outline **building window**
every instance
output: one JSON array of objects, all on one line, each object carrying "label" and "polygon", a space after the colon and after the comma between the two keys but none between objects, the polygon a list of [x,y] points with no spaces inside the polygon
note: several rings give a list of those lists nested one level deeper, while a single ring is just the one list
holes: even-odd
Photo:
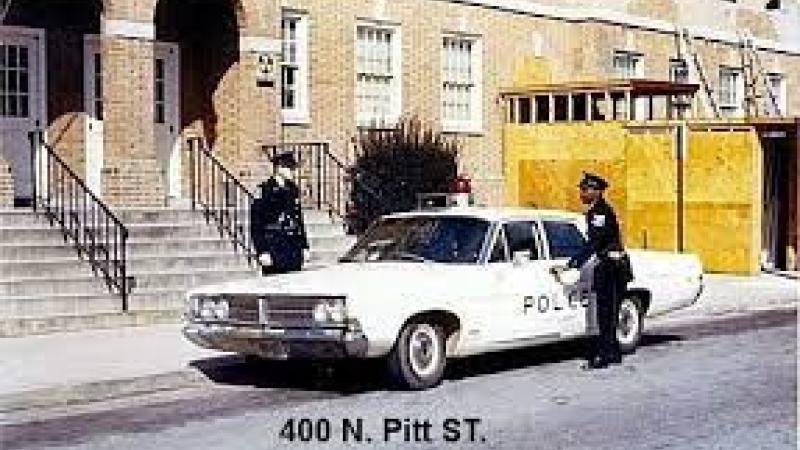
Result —
[{"label": "building window", "polygon": [[357,121],[359,126],[381,127],[394,125],[399,118],[401,110],[401,60],[400,33],[397,27],[372,23],[358,25],[356,35],[356,99]]},{"label": "building window", "polygon": [[481,43],[477,38],[457,35],[443,36],[442,45],[442,87],[441,98],[443,130],[457,132],[475,132],[480,131],[482,124],[482,54]]},{"label": "building window", "polygon": [[30,111],[30,78],[29,74],[30,66],[28,48],[24,46],[0,44],[0,117],[28,118]]},{"label": "building window", "polygon": [[282,117],[284,123],[307,123],[309,119],[308,70],[308,17],[301,14],[284,12],[282,20],[282,42],[281,87]]},{"label": "building window", "polygon": [[166,119],[165,115],[166,109],[165,78],[165,60],[158,57],[155,61],[155,73],[154,77],[155,81],[154,92],[154,110],[155,116],[154,121],[158,124],[164,124]]},{"label": "building window", "polygon": [[744,88],[743,73],[740,68],[722,67],[719,73],[719,108],[725,117],[740,117],[743,111],[743,100]]},{"label": "building window", "polygon": [[670,65],[669,80],[674,83],[679,83],[684,84],[690,82],[689,71],[688,65],[685,59],[679,58],[670,59]]},{"label": "building window", "polygon": [[644,74],[643,65],[643,56],[641,53],[629,51],[615,51],[613,57],[613,68],[616,77],[623,79],[642,78]]},{"label": "building window", "polygon": [[103,91],[102,59],[100,53],[93,53],[93,65],[94,71],[92,78],[93,87],[92,92],[93,96],[92,101],[93,114],[96,119],[102,121],[104,116]]},{"label": "building window", "polygon": [[782,116],[786,115],[786,97],[785,78],[783,74],[777,73],[769,73],[766,77],[766,83],[768,87],[768,91],[765,96],[765,110],[768,116]]}]

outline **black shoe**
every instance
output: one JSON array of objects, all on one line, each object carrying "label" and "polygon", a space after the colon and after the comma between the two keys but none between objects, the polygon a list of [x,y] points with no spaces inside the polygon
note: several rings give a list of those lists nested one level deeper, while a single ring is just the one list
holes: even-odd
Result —
[{"label": "black shoe", "polygon": [[587,363],[583,366],[584,370],[588,370],[603,369],[608,367],[609,361],[604,358],[598,356],[590,359]]}]

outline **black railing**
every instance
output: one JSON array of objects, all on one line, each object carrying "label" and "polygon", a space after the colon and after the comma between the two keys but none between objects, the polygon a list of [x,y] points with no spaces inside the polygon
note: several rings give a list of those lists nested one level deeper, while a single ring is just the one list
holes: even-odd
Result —
[{"label": "black railing", "polygon": [[388,195],[381,188],[377,178],[363,170],[348,166],[330,150],[330,144],[323,142],[300,142],[262,146],[264,153],[270,159],[280,152],[291,152],[298,164],[294,178],[302,194],[304,205],[311,205],[345,221],[347,229],[351,232],[358,233],[362,231],[376,218],[393,211],[393,207]]},{"label": "black railing", "polygon": [[37,131],[29,134],[31,153],[31,163],[33,186],[33,211],[47,218],[52,226],[59,225],[65,239],[73,244],[80,257],[88,261],[96,275],[103,276],[109,288],[121,296],[122,311],[128,311],[128,298],[134,284],[127,272],[128,264],[127,242],[129,233],[126,227],[104,202],[99,199],[45,141],[43,132]]},{"label": "black railing", "polygon": [[190,157],[190,180],[192,209],[203,213],[207,223],[216,225],[221,236],[227,236],[231,241],[236,251],[241,251],[247,258],[250,264],[260,265],[251,235],[249,226],[251,206],[255,200],[254,196],[239,179],[232,174],[206,146],[202,138],[193,138],[188,141]]},{"label": "black railing", "polygon": [[348,169],[344,163],[331,152],[329,144],[325,142],[298,142],[263,146],[262,149],[269,160],[279,152],[291,152],[297,163],[297,167],[294,178],[300,191],[304,205],[309,205],[341,218],[345,217],[346,211],[346,204],[349,193],[347,182]]}]

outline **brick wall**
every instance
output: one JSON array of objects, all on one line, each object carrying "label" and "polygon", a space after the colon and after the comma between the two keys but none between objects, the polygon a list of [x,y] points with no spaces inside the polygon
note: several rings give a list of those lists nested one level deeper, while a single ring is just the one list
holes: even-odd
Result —
[{"label": "brick wall", "polygon": [[[254,180],[263,178],[265,170],[258,147],[279,141],[328,140],[344,158],[355,135],[355,26],[357,18],[387,19],[400,25],[402,35],[403,113],[440,127],[440,49],[442,33],[457,31],[481,36],[483,47],[483,129],[477,133],[452,135],[462,143],[461,170],[472,177],[479,201],[491,204],[502,203],[503,190],[502,108],[497,99],[502,89],[513,84],[526,60],[542,55],[556,82],[610,76],[612,50],[629,47],[645,54],[645,77],[661,79],[667,78],[669,57],[674,56],[674,36],[611,24],[565,22],[560,19],[532,16],[445,0],[337,0],[232,0],[238,36],[279,38],[281,6],[308,12],[310,20],[310,89],[311,123],[280,127],[278,109],[279,89],[255,86],[256,55],[244,52],[219,73],[202,69],[189,58],[184,66],[181,133],[199,133],[212,138],[216,152],[239,176]],[[104,193],[113,204],[161,204],[164,195],[163,176],[154,151],[152,43],[144,40],[107,37],[103,45],[105,89],[106,96]],[[79,34],[52,34],[48,42],[50,65],[49,133],[58,150],[79,173],[83,174],[82,41]],[[601,7],[623,13],[689,25],[733,31],[746,27],[759,37],[778,36],[770,16],[760,11],[760,3],[748,0],[739,5],[720,0],[701,2],[690,0],[643,0],[627,1],[541,0],[537,3],[574,7]],[[128,20],[146,25],[155,22],[157,0],[104,0],[103,20]],[[761,57],[766,69],[787,75],[789,112],[800,113],[800,96],[792,95],[800,84],[800,57],[781,54],[765,54]],[[707,74],[714,89],[720,64],[741,65],[740,54],[730,45],[697,40]],[[99,19],[87,14],[82,32],[97,32]],[[32,25],[38,15],[31,13],[15,18],[21,25]],[[212,80],[213,88],[199,87],[186,76]],[[178,8],[196,8],[189,2],[174,1]],[[219,40],[209,38],[208,48],[218,48]],[[47,0],[31,0],[44,6]]]},{"label": "brick wall", "polygon": [[[472,177],[479,200],[491,204],[501,203],[502,195],[502,111],[497,101],[500,90],[513,84],[515,72],[523,60],[538,55],[534,52],[536,36],[541,39],[541,54],[549,64],[555,82],[586,78],[604,78],[612,76],[611,61],[613,50],[631,48],[644,53],[645,77],[660,79],[668,78],[669,58],[676,54],[674,36],[609,24],[575,23],[516,14],[493,9],[438,0],[413,0],[393,2],[342,0],[333,5],[322,0],[293,0],[285,2],[289,7],[307,12],[310,19],[310,82],[311,124],[284,126],[281,138],[286,141],[331,140],[340,153],[345,153],[356,133],[355,116],[354,30],[357,18],[384,18],[400,25],[403,39],[403,113],[438,125],[440,86],[440,45],[442,32],[460,31],[481,36],[484,48],[483,101],[483,132],[454,136],[463,143],[461,168]],[[672,1],[639,1],[611,3],[611,7],[627,12],[664,20],[702,21],[709,26],[720,8],[699,5],[695,2],[680,2],[680,6],[691,9],[691,13],[681,12]],[[719,64],[741,65],[740,53],[726,44],[696,41],[695,46],[700,52],[706,73],[715,90]],[[766,69],[785,73],[790,90],[800,85],[800,57],[773,54],[761,56]],[[771,36],[766,16],[746,9],[733,15],[730,29],[745,22],[753,26],[753,32],[767,37]],[[789,95],[790,111],[800,112],[800,97]]]}]

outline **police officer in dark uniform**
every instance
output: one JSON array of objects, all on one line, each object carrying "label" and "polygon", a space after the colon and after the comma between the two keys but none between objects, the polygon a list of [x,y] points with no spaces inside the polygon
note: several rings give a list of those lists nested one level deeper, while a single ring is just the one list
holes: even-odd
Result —
[{"label": "police officer in dark uniform", "polygon": [[571,258],[568,264],[568,268],[581,269],[593,255],[598,259],[593,274],[593,289],[596,295],[596,306],[599,335],[594,338],[587,368],[605,368],[608,364],[621,362],[621,354],[616,334],[618,319],[618,308],[627,285],[632,279],[629,261],[623,248],[619,224],[614,210],[606,201],[602,195],[609,185],[602,177],[589,173],[585,173],[579,184],[581,201],[590,207],[586,214],[588,230],[588,241],[578,254]]},{"label": "police officer in dark uniform", "polygon": [[272,158],[276,173],[266,181],[260,184],[261,192],[260,198],[256,199],[251,207],[251,234],[258,257],[262,264],[263,275],[292,272],[301,270],[304,261],[307,257],[309,247],[301,208],[299,188],[292,178],[292,172],[298,166],[292,152],[282,152]]}]

